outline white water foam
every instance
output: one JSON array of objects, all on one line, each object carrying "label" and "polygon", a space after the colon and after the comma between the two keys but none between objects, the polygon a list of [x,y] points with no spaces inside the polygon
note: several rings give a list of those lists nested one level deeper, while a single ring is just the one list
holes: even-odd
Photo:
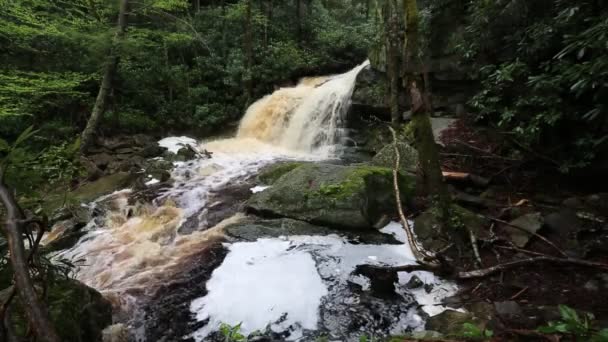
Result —
[{"label": "white water foam", "polygon": [[[359,284],[365,290],[369,290],[370,280],[364,276],[351,274],[357,265],[372,264],[391,266],[413,264],[415,259],[408,244],[392,245],[379,245],[351,244],[339,236],[294,236],[279,238],[263,238],[253,242],[240,242],[229,245],[229,253],[224,263],[215,270],[207,285],[208,294],[192,302],[191,309],[199,321],[209,320],[207,324],[192,335],[198,341],[202,341],[222,323],[233,325],[241,323],[242,332],[247,334],[257,330],[263,330],[269,325],[274,331],[286,331],[290,334],[288,340],[293,340],[302,336],[306,330],[318,330],[319,310],[322,305],[330,305],[342,292],[346,292],[347,282]],[[441,313],[446,308],[439,304],[442,299],[455,293],[456,286],[436,278],[432,273],[424,272],[408,273],[400,272],[396,291],[404,296],[411,294],[429,315]],[[425,322],[415,310],[408,310],[390,330],[394,333],[402,333],[408,330],[423,328]],[[434,285],[428,294],[424,289],[412,291],[404,287],[414,273],[426,284]],[[396,231],[399,224],[393,221],[383,230]]]}]

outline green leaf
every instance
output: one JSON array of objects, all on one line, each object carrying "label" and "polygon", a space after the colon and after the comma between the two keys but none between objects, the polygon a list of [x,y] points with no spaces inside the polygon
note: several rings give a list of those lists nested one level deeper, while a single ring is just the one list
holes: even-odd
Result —
[{"label": "green leaf", "polygon": [[490,338],[493,337],[493,331],[489,329],[485,329],[487,330],[484,330],[484,335],[486,338]]},{"label": "green leaf", "polygon": [[16,140],[14,144],[13,143],[13,148],[15,148],[28,139],[38,131],[36,131],[33,130],[33,126],[30,126],[22,132]]},{"label": "green leaf", "polygon": [[608,342],[608,328],[600,330],[597,334],[596,334],[592,337],[591,342]]},{"label": "green leaf", "polygon": [[581,323],[580,319],[578,315],[575,310],[565,305],[559,305],[558,307],[562,318],[564,321],[572,323]]}]

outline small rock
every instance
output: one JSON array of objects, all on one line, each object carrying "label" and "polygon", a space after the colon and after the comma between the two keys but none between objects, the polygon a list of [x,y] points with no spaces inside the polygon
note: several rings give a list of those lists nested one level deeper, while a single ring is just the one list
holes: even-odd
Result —
[{"label": "small rock", "polygon": [[542,226],[543,222],[542,217],[540,213],[537,212],[524,215],[510,222],[510,225],[517,226],[523,229],[518,229],[511,226],[506,226],[505,229],[509,235],[512,242],[517,246],[521,248],[525,247],[528,242],[535,232],[536,233]]},{"label": "small rock", "polygon": [[494,307],[496,311],[499,316],[506,319],[510,319],[523,316],[522,310],[518,303],[514,301],[505,301],[503,302],[495,302]]},{"label": "small rock", "polygon": [[101,154],[97,154],[89,156],[89,158],[96,166],[100,168],[104,168],[108,166],[114,159],[109,154],[105,153],[99,153]]},{"label": "small rock", "polygon": [[196,159],[196,153],[194,149],[190,147],[184,147],[179,150],[178,149],[177,155],[178,157],[182,157],[185,161],[194,159],[195,157]]},{"label": "small rock", "polygon": [[563,206],[569,208],[575,209],[579,209],[583,207],[583,203],[579,198],[575,197],[571,197],[566,199],[562,202],[562,204]]},{"label": "small rock", "polygon": [[114,324],[107,327],[102,331],[102,342],[129,342],[130,340],[129,336],[130,336],[129,330],[123,323],[117,323],[119,324]]},{"label": "small rock", "polygon": [[406,286],[406,288],[411,289],[416,289],[421,287],[424,286],[424,282],[418,277],[419,276],[413,275],[407,283]]},{"label": "small rock", "polygon": [[595,292],[599,291],[599,285],[600,287],[599,281],[595,280],[596,279],[591,279],[584,284],[583,288],[588,291],[591,292]]},{"label": "small rock", "polygon": [[168,150],[167,148],[159,146],[157,143],[153,143],[146,146],[141,150],[139,154],[143,157],[146,158],[151,158],[160,156]]},{"label": "small rock", "polygon": [[565,209],[558,212],[552,213],[545,217],[544,224],[553,231],[557,233],[562,236],[567,236],[571,233],[575,233],[579,231],[582,225],[581,221],[577,216],[575,212],[569,209]]}]

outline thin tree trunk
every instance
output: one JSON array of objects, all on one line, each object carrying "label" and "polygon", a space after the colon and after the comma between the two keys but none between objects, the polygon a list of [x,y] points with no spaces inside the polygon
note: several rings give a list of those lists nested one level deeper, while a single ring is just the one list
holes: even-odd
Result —
[{"label": "thin tree trunk", "polygon": [[393,0],[389,0],[386,5],[385,10],[386,49],[387,67],[387,72],[389,80],[389,105],[391,116],[391,120],[393,124],[397,124],[401,121],[401,117],[399,109],[399,94],[401,90],[399,79],[400,78],[399,65],[399,42],[400,38],[399,31],[399,22],[398,18],[397,7]]},{"label": "thin tree trunk", "polygon": [[11,191],[5,184],[2,178],[2,170],[0,170],[0,200],[6,209],[6,221],[3,227],[3,231],[8,243],[11,263],[14,271],[15,284],[17,288],[17,292],[22,303],[30,326],[39,341],[48,342],[59,342],[60,339],[50,320],[48,312],[46,308],[39,298],[35,290],[33,281],[30,275],[28,265],[28,260],[23,243],[23,234],[22,227],[24,219],[23,215]]},{"label": "thin tree trunk", "polygon": [[252,5],[251,0],[246,0],[246,16],[244,24],[244,52],[246,60],[246,66],[245,64],[246,71],[246,75],[244,79],[246,94],[246,106],[248,106],[252,99],[253,95],[253,89],[252,74],[253,58],[253,54],[252,11]]},{"label": "thin tree trunk", "polygon": [[302,31],[301,4],[301,0],[296,0],[296,25],[297,33],[296,31],[298,45],[301,45],[302,39]]},{"label": "thin tree trunk", "polygon": [[99,127],[99,123],[105,112],[106,108],[108,95],[111,91],[113,79],[118,65],[119,59],[116,49],[118,44],[124,35],[127,27],[127,20],[128,0],[121,0],[116,34],[113,40],[111,51],[104,68],[104,72],[101,84],[92,113],[82,134],[80,150],[81,154],[85,154],[92,144]]},{"label": "thin tree trunk", "polygon": [[417,77],[414,71],[416,65],[421,64],[413,62],[419,58],[418,34],[419,28],[419,14],[416,0],[403,0],[406,29],[406,53],[404,67],[404,75],[412,106],[412,123],[414,127],[419,155],[419,165],[425,192],[437,201],[440,209],[440,222],[447,223],[449,213],[449,196],[442,175],[438,149],[434,139],[429,113],[432,109],[430,102],[430,96],[425,88],[425,77]]}]

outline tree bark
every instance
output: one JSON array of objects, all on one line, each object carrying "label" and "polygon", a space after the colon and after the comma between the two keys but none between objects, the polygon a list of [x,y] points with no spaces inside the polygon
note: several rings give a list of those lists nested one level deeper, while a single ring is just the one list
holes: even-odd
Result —
[{"label": "tree bark", "polygon": [[298,45],[301,45],[302,41],[302,28],[301,7],[301,0],[296,0],[296,25],[297,33],[296,31]]},{"label": "tree bark", "polygon": [[244,52],[246,60],[246,64],[245,66],[246,70],[246,74],[244,79],[246,94],[246,108],[252,100],[253,94],[252,70],[253,62],[253,49],[252,6],[251,0],[246,0],[246,15],[244,25],[244,37],[243,44]]},{"label": "tree bark", "polygon": [[104,72],[101,84],[93,109],[92,113],[81,136],[81,143],[80,150],[81,154],[85,154],[92,144],[99,127],[99,123],[105,112],[109,93],[111,92],[113,79],[119,62],[119,57],[116,50],[118,44],[126,32],[127,22],[128,0],[121,0],[118,18],[117,31],[113,39],[111,51],[104,68]]},{"label": "tree bark", "polygon": [[432,109],[430,102],[430,96],[425,88],[425,78],[417,76],[414,71],[414,63],[419,57],[418,35],[419,27],[419,14],[416,0],[403,0],[404,11],[406,26],[405,61],[403,71],[411,103],[412,118],[419,156],[419,166],[424,192],[433,198],[440,210],[440,221],[444,223],[448,221],[450,201],[448,191],[443,179],[438,149],[435,142],[429,115]]},{"label": "tree bark", "polygon": [[29,324],[37,338],[37,340],[45,342],[59,342],[60,340],[58,335],[50,320],[48,312],[46,308],[40,300],[35,290],[33,281],[30,275],[28,265],[28,260],[23,243],[23,233],[22,228],[24,217],[11,191],[0,176],[0,200],[6,209],[6,220],[3,226],[3,231],[8,243],[10,254],[10,258],[14,273],[15,283],[19,297],[24,307]]},{"label": "tree bark", "polygon": [[400,76],[399,65],[399,47],[401,38],[399,32],[399,19],[395,0],[389,0],[385,5],[385,11],[384,16],[385,28],[387,63],[387,71],[389,82],[389,105],[391,116],[391,120],[394,125],[398,124],[401,120],[401,117],[399,109],[399,94],[402,88],[401,88],[399,80]]}]

